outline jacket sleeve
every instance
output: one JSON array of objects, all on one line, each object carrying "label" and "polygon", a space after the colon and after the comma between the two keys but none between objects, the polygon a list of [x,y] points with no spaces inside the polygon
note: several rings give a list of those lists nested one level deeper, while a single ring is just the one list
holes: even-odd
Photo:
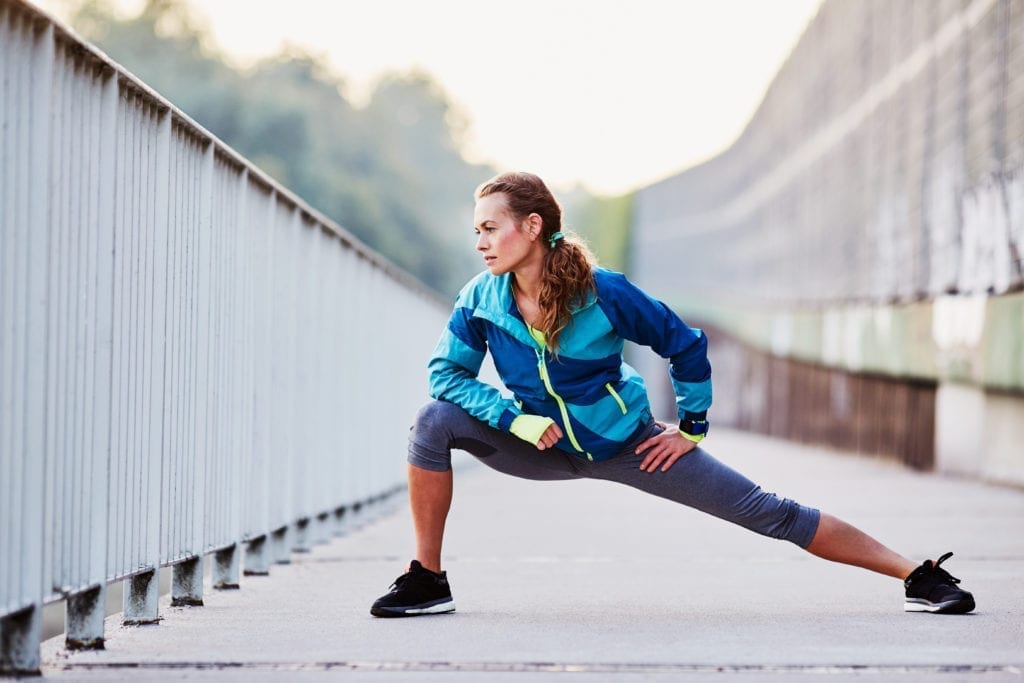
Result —
[{"label": "jacket sleeve", "polygon": [[618,333],[628,340],[650,347],[655,353],[669,360],[671,380],[676,398],[677,411],[680,419],[704,420],[712,401],[711,367],[707,355],[707,337],[700,329],[691,328],[665,304],[649,296],[621,274],[604,270],[597,279],[599,303]]},{"label": "jacket sleeve", "polygon": [[472,416],[495,428],[508,432],[514,418],[522,412],[511,399],[504,398],[497,388],[478,379],[478,375],[487,350],[486,336],[483,329],[484,322],[473,318],[471,309],[457,302],[449,321],[436,346],[428,365],[429,372],[430,394],[433,398],[450,402],[460,406]]}]

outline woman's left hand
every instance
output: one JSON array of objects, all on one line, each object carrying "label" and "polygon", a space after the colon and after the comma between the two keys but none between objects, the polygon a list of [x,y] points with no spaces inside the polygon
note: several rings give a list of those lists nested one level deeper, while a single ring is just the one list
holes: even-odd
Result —
[{"label": "woman's left hand", "polygon": [[697,447],[696,443],[685,438],[676,427],[657,422],[665,430],[643,442],[635,449],[638,455],[647,450],[640,465],[641,471],[653,472],[659,469],[664,472],[668,470],[678,459]]}]

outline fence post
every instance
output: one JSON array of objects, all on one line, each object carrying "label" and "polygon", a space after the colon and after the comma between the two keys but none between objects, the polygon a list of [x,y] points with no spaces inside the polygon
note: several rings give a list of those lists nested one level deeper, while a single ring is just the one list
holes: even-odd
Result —
[{"label": "fence post", "polygon": [[298,520],[295,525],[294,541],[291,548],[292,552],[301,553],[308,553],[311,549],[310,538],[312,521],[309,517]]},{"label": "fence post", "polygon": [[213,587],[218,590],[239,589],[239,559],[240,553],[237,543],[214,552],[214,563],[212,571],[212,577]]},{"label": "fence post", "polygon": [[38,674],[40,666],[40,645],[42,614],[41,606],[35,605],[0,618],[0,674]]},{"label": "fence post", "polygon": [[271,532],[272,555],[275,563],[280,564],[289,564],[291,560],[290,557],[291,548],[290,539],[291,533],[290,526],[286,526]]},{"label": "fence post", "polygon": [[155,624],[159,622],[158,610],[159,584],[158,570],[153,569],[134,575],[124,581],[123,616],[122,624],[127,625],[138,625]]},{"label": "fence post", "polygon": [[71,596],[65,602],[65,647],[70,650],[83,649],[104,649],[104,629],[106,585],[102,584]]},{"label": "fence post", "polygon": [[331,513],[323,512],[315,517],[315,527],[312,536],[313,543],[317,545],[323,545],[329,543],[331,536]]},{"label": "fence post", "polygon": [[244,574],[248,576],[257,575],[269,575],[270,559],[270,547],[267,542],[267,535],[262,535],[248,541],[246,545],[244,567]]},{"label": "fence post", "polygon": [[174,565],[172,569],[172,580],[171,607],[192,606],[203,606],[203,557],[199,556],[184,560]]},{"label": "fence post", "polygon": [[332,515],[333,529],[333,536],[342,536],[347,533],[348,523],[347,510],[346,506],[339,506],[334,510]]}]

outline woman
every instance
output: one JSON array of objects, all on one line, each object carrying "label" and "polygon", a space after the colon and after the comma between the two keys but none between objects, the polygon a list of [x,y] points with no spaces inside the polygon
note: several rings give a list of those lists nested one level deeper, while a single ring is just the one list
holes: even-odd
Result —
[{"label": "woman", "polygon": [[[950,555],[918,565],[837,518],[765,491],[697,446],[709,431],[706,414],[711,402],[710,369],[703,332],[687,327],[668,307],[645,294],[622,275],[597,267],[583,242],[561,232],[561,208],[541,179],[525,172],[499,175],[477,189],[474,227],[487,269],[465,285],[429,364],[432,401],[420,411],[410,436],[408,478],[416,542],[416,559],[370,610],[374,616],[391,617],[452,612],[455,607],[441,560],[442,536],[452,497],[451,448],[466,450],[497,471],[533,480],[592,478],[616,481],[715,515],[767,536],[788,540],[823,558],[870,569],[905,581],[907,611],[963,613],[974,609],[974,599],[939,565]],[[620,357],[626,339],[648,346],[669,361],[680,421],[678,428],[653,421],[643,380]],[[515,396],[510,400],[476,377],[488,349],[503,383]]]}]

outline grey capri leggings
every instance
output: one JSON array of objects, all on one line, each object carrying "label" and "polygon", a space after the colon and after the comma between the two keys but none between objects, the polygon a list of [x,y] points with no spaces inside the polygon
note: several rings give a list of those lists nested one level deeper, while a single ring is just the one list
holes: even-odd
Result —
[{"label": "grey capri leggings", "polygon": [[442,401],[432,401],[421,409],[410,432],[408,463],[432,471],[448,471],[451,467],[451,449],[465,450],[493,469],[517,477],[534,480],[566,480],[587,478],[614,481],[699,510],[766,536],[790,541],[806,549],[818,528],[820,512],[763,490],[744,476],[714,458],[699,446],[682,457],[666,472],[646,473],[639,466],[644,454],[634,454],[635,446],[663,429],[652,420],[632,442],[624,444],[620,452],[608,460],[591,462],[557,449],[539,450],[529,443],[474,418],[457,405]]}]

